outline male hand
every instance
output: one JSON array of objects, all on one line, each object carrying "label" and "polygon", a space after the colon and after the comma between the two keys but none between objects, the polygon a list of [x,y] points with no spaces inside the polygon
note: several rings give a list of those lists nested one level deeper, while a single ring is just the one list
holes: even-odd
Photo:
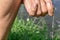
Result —
[{"label": "male hand", "polygon": [[53,16],[54,14],[54,8],[52,2],[52,0],[24,0],[24,4],[26,9],[30,16],[34,16],[39,17],[40,16],[44,16],[48,13],[49,16]]}]

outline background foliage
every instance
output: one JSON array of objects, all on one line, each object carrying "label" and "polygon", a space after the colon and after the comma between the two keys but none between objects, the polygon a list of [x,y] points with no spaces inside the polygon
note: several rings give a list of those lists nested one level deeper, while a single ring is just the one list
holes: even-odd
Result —
[{"label": "background foliage", "polygon": [[32,20],[26,21],[25,21],[22,19],[18,20],[18,19],[17,17],[13,25],[10,33],[9,34],[8,40],[47,40],[48,37],[47,32],[46,26],[48,25],[44,24],[43,27],[38,26],[40,25],[34,24]]}]

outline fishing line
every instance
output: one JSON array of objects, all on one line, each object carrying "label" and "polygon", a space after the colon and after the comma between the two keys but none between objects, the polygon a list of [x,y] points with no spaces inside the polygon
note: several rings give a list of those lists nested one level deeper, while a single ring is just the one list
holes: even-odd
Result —
[{"label": "fishing line", "polygon": [[55,22],[54,17],[53,15],[52,20],[52,33],[51,37],[52,35],[52,40],[53,40],[54,36],[54,25],[55,27],[54,20]]}]

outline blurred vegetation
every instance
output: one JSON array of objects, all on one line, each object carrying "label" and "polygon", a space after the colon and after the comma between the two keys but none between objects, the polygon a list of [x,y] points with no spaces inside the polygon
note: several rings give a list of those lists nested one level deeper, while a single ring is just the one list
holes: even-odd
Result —
[{"label": "blurred vegetation", "polygon": [[[8,37],[8,40],[53,40],[49,38],[48,37],[48,32],[47,27],[48,27],[46,23],[45,22],[41,23],[44,25],[41,26],[37,24],[34,23],[32,19],[30,20],[24,21],[26,20],[16,18],[16,19],[12,27]],[[60,39],[56,38],[58,37],[56,36],[52,39],[55,40],[60,40]]]},{"label": "blurred vegetation", "polygon": [[57,31],[55,32],[53,40],[60,40],[60,29],[57,29],[59,30],[55,30]]}]

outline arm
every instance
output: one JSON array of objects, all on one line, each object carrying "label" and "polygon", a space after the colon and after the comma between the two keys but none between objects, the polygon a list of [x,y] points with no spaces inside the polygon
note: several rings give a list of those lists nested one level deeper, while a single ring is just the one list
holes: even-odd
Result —
[{"label": "arm", "polygon": [[0,0],[0,40],[5,40],[5,38],[6,38],[9,31],[11,27],[10,27],[14,20],[16,16],[18,10],[21,3],[21,0]]}]

